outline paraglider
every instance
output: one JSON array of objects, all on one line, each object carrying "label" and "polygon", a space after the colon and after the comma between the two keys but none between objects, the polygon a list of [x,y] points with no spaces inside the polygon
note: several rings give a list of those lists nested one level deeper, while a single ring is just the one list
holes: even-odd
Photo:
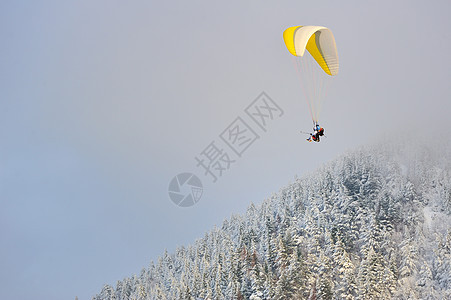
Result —
[{"label": "paraglider", "polygon": [[314,127],[312,132],[307,140],[319,142],[320,136],[324,136],[324,128],[319,127],[319,118],[322,107],[322,103],[326,95],[327,90],[328,78],[337,75],[339,67],[338,56],[335,40],[331,30],[325,27],[319,26],[296,26],[288,28],[284,31],[283,36],[285,44],[288,50],[293,56],[293,61],[296,67],[305,96]]},{"label": "paraglider", "polygon": [[320,127],[318,123],[316,123],[313,129],[313,133],[310,133],[310,137],[306,139],[310,142],[312,141],[319,142],[320,140],[320,136],[324,136],[324,128]]}]

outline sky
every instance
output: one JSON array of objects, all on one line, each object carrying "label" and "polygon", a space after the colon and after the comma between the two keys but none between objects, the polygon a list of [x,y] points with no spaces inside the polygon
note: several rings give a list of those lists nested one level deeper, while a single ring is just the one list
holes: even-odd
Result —
[{"label": "sky", "polygon": [[[451,25],[449,1],[199,1],[11,1],[0,2],[0,299],[90,299],[106,284],[115,285],[116,281],[140,272],[167,250],[172,253],[178,246],[190,244],[233,214],[243,214],[251,202],[257,204],[277,193],[279,189],[350,149],[366,144],[383,135],[394,142],[400,131],[414,132],[450,126]],[[307,143],[300,131],[310,131],[311,120],[292,60],[283,42],[282,34],[285,29],[297,25],[321,25],[330,28],[335,36],[340,63],[339,74],[331,80],[321,117],[327,136],[319,143]],[[202,198],[191,207],[181,207],[172,202],[168,193],[169,182],[177,175],[185,172],[195,174],[203,184]],[[237,157],[221,139],[226,129],[240,120],[253,129],[257,138]],[[196,161],[212,143],[234,160],[215,182]],[[263,130],[246,114],[246,110],[263,91],[280,109]]]}]

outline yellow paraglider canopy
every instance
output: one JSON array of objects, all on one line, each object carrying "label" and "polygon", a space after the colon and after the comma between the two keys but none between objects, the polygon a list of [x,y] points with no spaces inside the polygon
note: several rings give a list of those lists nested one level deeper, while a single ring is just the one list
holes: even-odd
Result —
[{"label": "yellow paraglider canopy", "polygon": [[[313,123],[318,124],[323,102],[326,97],[329,79],[338,74],[339,66],[338,55],[335,40],[331,30],[322,26],[295,26],[289,28],[284,31],[283,36],[285,44],[288,50],[292,54],[293,61],[299,76],[300,82],[303,89]],[[308,53],[305,55],[306,49]]]},{"label": "yellow paraglider canopy", "polygon": [[332,76],[337,74],[339,69],[338,56],[335,40],[331,30],[325,27],[317,26],[294,26],[285,30],[283,34],[284,40],[287,48],[292,55],[303,57],[306,48],[319,65],[327,74]]}]

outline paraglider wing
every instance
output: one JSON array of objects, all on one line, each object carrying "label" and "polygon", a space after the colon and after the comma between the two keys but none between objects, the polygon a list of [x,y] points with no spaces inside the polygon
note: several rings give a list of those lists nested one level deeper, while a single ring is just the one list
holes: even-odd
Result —
[{"label": "paraglider wing", "polygon": [[283,36],[285,44],[289,52],[293,55],[291,57],[297,71],[313,123],[318,124],[319,118],[322,108],[323,101],[327,93],[329,79],[331,79],[338,74],[339,67],[338,54],[334,37],[331,30],[322,26],[296,26],[288,28],[284,31]]},{"label": "paraglider wing", "polygon": [[284,40],[287,48],[292,55],[302,57],[306,49],[311,55],[322,69],[329,75],[333,76],[338,73],[339,66],[337,49],[334,37],[330,29],[320,26],[294,26],[285,30],[283,34]]}]

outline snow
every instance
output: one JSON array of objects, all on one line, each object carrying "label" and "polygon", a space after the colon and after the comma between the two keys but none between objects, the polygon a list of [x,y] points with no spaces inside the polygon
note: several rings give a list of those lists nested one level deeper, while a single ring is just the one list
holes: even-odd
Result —
[{"label": "snow", "polygon": [[118,282],[116,288],[106,285],[94,300],[115,299],[303,299],[307,298],[326,299],[445,299],[451,297],[451,183],[450,172],[439,158],[431,160],[431,152],[409,145],[409,156],[402,155],[403,149],[385,145],[369,146],[345,154],[314,172],[281,189],[278,193],[258,206],[251,205],[244,216],[236,215],[225,221],[221,228],[214,228],[193,245],[177,249],[175,254],[166,253],[140,275]]}]

